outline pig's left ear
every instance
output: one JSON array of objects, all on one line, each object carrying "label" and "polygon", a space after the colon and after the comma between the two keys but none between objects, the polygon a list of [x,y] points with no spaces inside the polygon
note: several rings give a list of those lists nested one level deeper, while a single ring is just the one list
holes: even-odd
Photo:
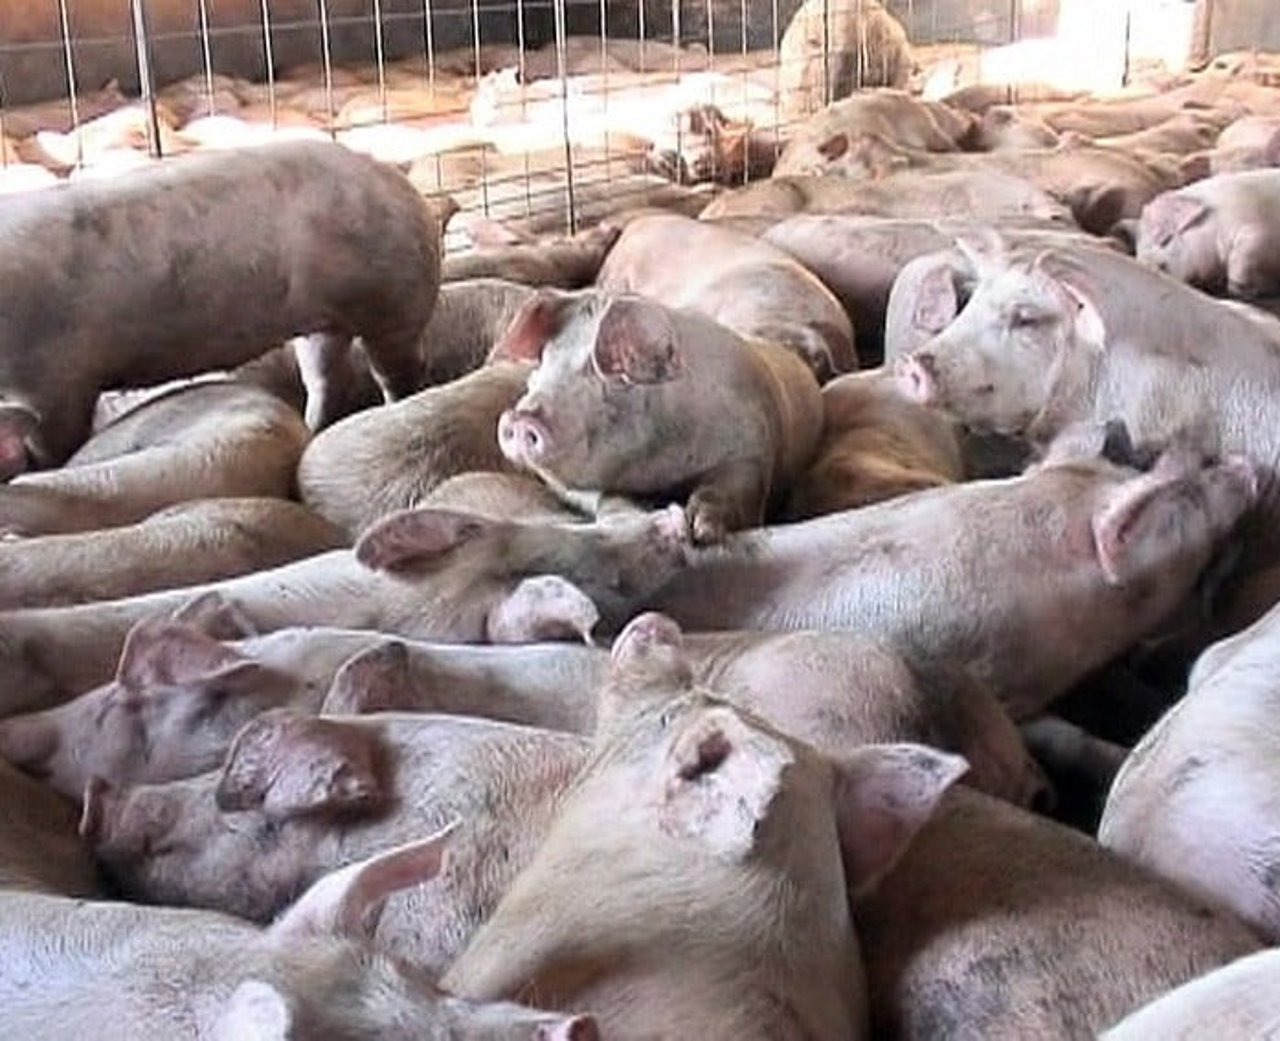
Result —
[{"label": "pig's left ear", "polygon": [[355,558],[364,566],[374,570],[394,572],[426,568],[441,561],[457,549],[504,526],[502,522],[472,514],[440,509],[418,508],[398,511],[374,523],[361,534],[354,547]]},{"label": "pig's left ear", "polygon": [[665,786],[658,812],[660,828],[669,835],[698,842],[714,854],[733,861],[745,859],[754,848],[758,824],[764,820],[782,784],[783,774],[795,759],[784,741],[748,727],[733,709],[719,706],[702,710],[670,746],[665,763]]},{"label": "pig's left ear", "polygon": [[500,360],[534,362],[540,361],[546,345],[559,332],[568,311],[577,298],[574,294],[544,287],[540,289],[519,308],[507,329],[495,344],[489,356],[489,362]]},{"label": "pig's left ear", "polygon": [[197,595],[172,613],[170,620],[195,628],[215,640],[231,641],[258,635],[258,630],[238,603],[215,590]]},{"label": "pig's left ear", "polygon": [[579,639],[588,644],[592,642],[591,633],[600,618],[598,608],[586,594],[566,579],[555,575],[540,575],[524,579],[489,612],[487,623],[488,641],[497,644],[517,644],[548,640]]},{"label": "pig's left ear", "polygon": [[888,872],[919,830],[933,814],[941,797],[968,769],[967,759],[920,745],[870,745],[836,761],[835,806],[847,884],[851,896],[864,895]]},{"label": "pig's left ear", "polygon": [[240,982],[214,1023],[212,1041],[292,1041],[294,1027],[294,1014],[286,995],[269,983],[254,978]]},{"label": "pig's left ear", "polygon": [[386,899],[395,892],[429,881],[440,873],[449,839],[461,822],[454,820],[429,837],[402,845],[328,874],[312,885],[268,930],[272,940],[290,940],[311,936],[334,936],[360,940],[371,940]]},{"label": "pig's left ear", "polygon": [[676,334],[668,317],[661,307],[640,297],[618,297],[609,302],[600,320],[592,356],[595,369],[602,377],[619,379],[628,384],[656,384],[677,379],[684,372],[684,359],[676,340]]},{"label": "pig's left ear", "polygon": [[384,642],[354,654],[342,664],[334,676],[322,705],[321,713],[325,715],[351,715],[390,710],[400,706],[403,695],[413,687],[407,647],[401,640],[389,639]]},{"label": "pig's left ear", "polygon": [[338,720],[297,715],[286,710],[275,710],[256,717],[238,732],[227,754],[215,796],[218,808],[226,812],[258,808],[267,818],[280,819],[324,811],[347,812],[380,805],[386,798],[378,767],[378,750],[374,735],[360,726]]},{"label": "pig's left ear", "polygon": [[144,620],[136,625],[127,635],[116,672],[116,682],[126,690],[140,692],[154,687],[187,684],[216,689],[235,678],[263,672],[261,665],[191,626],[166,620]]}]

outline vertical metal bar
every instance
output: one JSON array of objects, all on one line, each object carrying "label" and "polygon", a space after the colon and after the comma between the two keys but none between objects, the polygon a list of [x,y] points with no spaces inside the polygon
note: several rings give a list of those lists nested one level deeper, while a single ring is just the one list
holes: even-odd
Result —
[{"label": "vertical metal bar", "polygon": [[327,8],[327,0],[319,0],[318,7],[319,20],[321,33],[322,63],[326,104],[327,128],[331,139],[336,140],[336,117],[333,90],[330,26]]},{"label": "vertical metal bar", "polygon": [[[682,0],[671,0],[672,8],[672,18],[673,72],[676,83],[680,83],[682,71],[681,35],[682,21]],[[684,182],[683,159],[684,152],[683,143],[683,121],[678,119],[676,125],[676,136],[677,176],[680,182]]]},{"label": "vertical metal bar", "polygon": [[7,107],[6,92],[2,75],[0,75],[0,164],[7,168],[9,152],[2,142],[9,140],[6,122],[6,111]]},{"label": "vertical metal bar", "polygon": [[[482,77],[481,50],[481,36],[479,0],[472,0],[470,8],[472,23],[473,57],[475,77],[478,84]],[[487,166],[487,147],[480,149],[480,179],[482,212],[486,218],[490,216],[489,186],[489,178]]]},{"label": "vertical metal bar", "polygon": [[[517,0],[518,71],[521,85],[520,98],[521,123],[527,122],[527,97],[526,28],[524,0]],[[527,147],[523,153],[524,179],[524,210],[526,218],[530,218],[532,214],[531,169]]]},{"label": "vertical metal bar", "polygon": [[1124,19],[1124,35],[1123,39],[1124,49],[1121,85],[1128,86],[1131,78],[1131,72],[1132,22],[1132,5],[1127,3],[1125,8]]},{"label": "vertical metal bar", "polygon": [[142,97],[147,110],[148,149],[153,158],[162,158],[162,148],[156,104],[153,59],[144,0],[130,0],[137,64]]},{"label": "vertical metal bar", "polygon": [[[742,65],[741,76],[743,105],[745,109],[748,89],[750,83],[748,58],[749,28],[748,20],[749,16],[747,0],[741,0],[740,8],[741,24],[741,43]],[[750,178],[751,154],[751,126],[749,120],[747,132],[743,142],[742,184],[746,184]]]},{"label": "vertical metal bar", "polygon": [[262,21],[268,92],[269,108],[272,128],[276,129],[278,125],[273,46],[268,0],[260,0],[260,6]]},{"label": "vertical metal bar", "polygon": [[613,168],[611,144],[612,137],[609,119],[609,107],[611,96],[611,85],[609,79],[608,18],[608,7],[607,0],[599,0],[600,30],[600,68],[603,97],[604,127],[604,148],[605,180],[607,184],[612,185],[613,179]]},{"label": "vertical metal bar", "polygon": [[427,83],[429,92],[434,96],[435,88],[434,36],[431,6],[431,0],[423,0],[424,30],[424,53],[427,66]]},{"label": "vertical metal bar", "polygon": [[1017,42],[1020,37],[1020,29],[1019,20],[1021,0],[1010,0],[1010,4],[1008,26],[1008,42],[1011,44]]},{"label": "vertical metal bar", "polygon": [[383,36],[382,0],[373,0],[375,28],[375,54],[378,76],[379,105],[383,124],[388,123],[388,115],[384,41]]},{"label": "vertical metal bar", "polygon": [[69,94],[69,102],[72,128],[76,139],[76,167],[83,166],[83,144],[81,135],[77,93],[77,85],[74,67],[74,59],[66,0],[58,0],[59,22]]},{"label": "vertical metal bar", "polygon": [[[715,83],[714,74],[717,69],[716,63],[714,11],[713,0],[706,0],[706,9],[708,48],[708,58],[709,70],[713,75],[708,78],[708,104],[711,111],[715,109]],[[715,130],[713,130],[711,175],[712,182],[717,179],[718,171],[718,157],[715,145]],[[709,111],[707,115],[713,117],[713,112]],[[704,138],[707,132],[704,128]]]},{"label": "vertical metal bar", "polygon": [[553,9],[558,73],[561,87],[562,107],[562,132],[566,166],[565,190],[566,196],[568,234],[575,234],[577,230],[577,219],[572,145],[569,110],[569,100],[566,49],[566,19],[565,0],[553,0]]},{"label": "vertical metal bar", "polygon": [[203,70],[205,79],[206,93],[206,114],[210,116],[215,115],[215,110],[211,48],[210,31],[208,12],[208,0],[198,0],[199,29],[201,42]]},{"label": "vertical metal bar", "polygon": [[830,73],[830,50],[829,41],[830,19],[829,0],[823,0],[822,53],[822,68],[823,72],[822,95],[822,106],[829,104],[831,100]]},{"label": "vertical metal bar", "polygon": [[645,43],[646,39],[646,4],[647,0],[637,0],[638,8],[638,31],[640,47],[640,52],[639,71],[643,73],[647,71],[646,51]]}]

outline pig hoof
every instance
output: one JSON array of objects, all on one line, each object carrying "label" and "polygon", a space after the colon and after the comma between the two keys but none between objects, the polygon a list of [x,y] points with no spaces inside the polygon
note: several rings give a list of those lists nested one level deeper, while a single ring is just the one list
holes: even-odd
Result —
[{"label": "pig hoof", "polygon": [[692,540],[697,545],[712,545],[723,541],[729,530],[719,510],[705,505],[690,507],[689,517]]}]

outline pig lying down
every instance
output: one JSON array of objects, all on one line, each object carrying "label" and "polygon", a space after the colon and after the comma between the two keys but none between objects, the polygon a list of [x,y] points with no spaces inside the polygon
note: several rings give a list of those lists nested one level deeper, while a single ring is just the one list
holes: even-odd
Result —
[{"label": "pig lying down", "polygon": [[544,289],[525,305],[494,349],[495,358],[538,362],[528,377],[525,394],[499,419],[498,438],[505,457],[566,489],[644,496],[674,495],[687,490],[689,523],[696,542],[713,542],[732,531],[762,523],[767,503],[809,462],[821,435],[822,409],[819,387],[808,367],[789,351],[768,341],[744,338],[705,316],[660,305],[643,297],[591,290],[570,294]]},{"label": "pig lying down", "polygon": [[0,239],[31,244],[30,253],[11,247],[0,252],[0,307],[7,316],[0,353],[0,473],[7,477],[27,469],[61,464],[87,438],[97,392],[110,387],[143,385],[245,362],[294,334],[312,334],[308,413],[314,427],[325,418],[322,356],[359,334],[385,395],[396,398],[417,389],[419,335],[430,317],[438,284],[439,227],[422,199],[402,176],[340,146],[309,141],[180,158],[121,179],[86,183],[0,200]]},{"label": "pig lying down", "polygon": [[243,921],[207,912],[154,908],[0,891],[0,999],[7,1033],[33,1041],[63,1041],[90,1036],[105,1041],[189,1037],[204,1041],[268,1041],[285,1038],[337,1039],[371,1037],[414,1041],[445,1037],[498,1041],[597,1041],[598,1034],[590,1018],[544,1014],[509,1004],[479,1005],[445,995],[425,976],[370,948],[368,934],[388,895],[431,879],[439,872],[447,835],[441,834],[384,852],[326,876],[305,892],[283,917],[265,930]]}]

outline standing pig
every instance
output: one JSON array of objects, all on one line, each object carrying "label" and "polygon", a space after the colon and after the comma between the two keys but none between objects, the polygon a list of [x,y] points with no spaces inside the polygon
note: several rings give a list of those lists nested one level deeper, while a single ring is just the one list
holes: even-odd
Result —
[{"label": "standing pig", "polygon": [[931,1041],[948,1036],[1013,1041],[1035,1038],[1091,1041],[1101,1029],[1173,987],[1259,948],[1258,939],[1232,915],[1216,912],[1104,850],[1085,835],[976,793],[953,790],[875,891],[855,899],[855,920],[863,942],[875,1036],[890,1041]]},{"label": "standing pig", "polygon": [[766,340],[791,348],[808,364],[820,381],[858,367],[852,324],[840,303],[822,283],[788,255],[767,243],[728,229],[674,214],[642,217],[629,223],[599,272],[598,285],[607,292],[640,294],[671,308],[694,311],[706,315],[747,338]]},{"label": "standing pig", "polygon": [[682,567],[688,537],[683,513],[676,507],[650,514],[621,516],[591,525],[529,525],[433,510],[402,511],[367,530],[353,551],[337,550],[270,570],[200,586],[70,607],[0,612],[0,716],[57,704],[110,679],[127,635],[136,623],[211,601],[226,603],[250,631],[270,631],[295,625],[345,625],[407,636],[465,642],[520,642],[564,638],[587,639],[603,613],[608,626],[621,625],[619,613]]},{"label": "standing pig", "polygon": [[695,541],[714,543],[728,532],[761,523],[770,495],[780,495],[813,456],[821,430],[821,396],[815,377],[795,355],[776,344],[741,337],[708,317],[665,307],[641,297],[590,290],[572,294],[544,289],[523,309],[494,350],[495,357],[539,362],[529,376],[526,393],[498,421],[498,439],[505,457],[568,489],[655,496],[690,489],[687,514]]},{"label": "standing pig", "polygon": [[1139,261],[1203,289],[1248,299],[1280,294],[1280,170],[1257,170],[1214,176],[1152,199],[1143,210],[1138,224],[1136,250]]},{"label": "standing pig", "polygon": [[394,511],[415,506],[441,481],[467,471],[497,471],[509,469],[494,434],[500,415],[520,398],[530,368],[526,365],[503,363],[485,366],[451,383],[421,391],[401,401],[362,412],[340,421],[314,438],[302,455],[296,471],[301,500],[354,539],[369,526]]},{"label": "standing pig", "polygon": [[800,520],[866,505],[929,488],[955,483],[964,479],[964,468],[954,426],[948,419],[905,398],[892,373],[876,370],[844,376],[823,387],[824,431],[813,465],[793,486],[785,512],[789,519]]},{"label": "standing pig", "polygon": [[107,876],[132,899],[213,909],[265,923],[280,912],[296,892],[332,869],[462,819],[450,842],[451,854],[438,880],[391,899],[375,929],[377,945],[421,969],[440,973],[452,963],[543,840],[561,797],[589,756],[589,742],[579,737],[465,717],[390,713],[348,718],[306,717],[276,710],[255,718],[240,731],[221,770],[166,784],[118,788],[96,778],[85,787],[83,830]]},{"label": "standing pig", "polygon": [[1198,661],[1190,677],[1188,693],[1136,746],[1111,788],[1098,838],[1106,846],[1216,904],[1234,911],[1273,943],[1280,942],[1280,726],[1276,726],[1280,696],[1280,608],[1274,608],[1251,628],[1211,647]]},{"label": "standing pig", "polygon": [[1218,547],[1257,497],[1256,472],[1239,459],[1202,467],[1197,459],[1169,456],[1145,474],[1097,460],[1059,461],[1014,479],[953,485],[805,522],[740,533],[721,546],[694,552],[687,566],[640,605],[659,609],[694,629],[850,629],[893,643],[911,660],[966,665],[1018,720],[1036,714],[1078,680],[1160,626],[1187,599]]},{"label": "standing pig", "polygon": [[409,394],[417,387],[419,335],[430,317],[438,282],[439,226],[421,198],[402,176],[336,144],[300,142],[185,157],[118,179],[0,200],[0,224],[7,242],[39,243],[34,251],[7,250],[0,277],[6,333],[0,351],[0,475],[61,464],[87,438],[98,391],[109,387],[152,383],[244,362],[290,335],[312,334],[308,418],[313,428],[325,420],[323,355],[359,334],[387,397]]},{"label": "standing pig", "polygon": [[590,1018],[549,1015],[509,1004],[478,1005],[445,995],[429,979],[369,947],[369,934],[388,896],[430,880],[440,871],[445,835],[434,835],[351,864],[321,879],[268,929],[210,912],[167,909],[0,891],[0,1000],[7,1032],[28,1041],[70,1041],[87,1036],[103,1041],[185,1037],[208,1041],[268,1041],[285,1038],[332,1041],[374,1037],[397,1041],[430,1041],[443,1037],[469,1041],[598,1041]]},{"label": "standing pig", "polygon": [[795,743],[694,685],[680,648],[680,632],[669,620],[651,614],[634,620],[616,641],[593,759],[564,799],[544,842],[445,978],[446,987],[477,1000],[500,1000],[534,993],[549,1007],[577,1007],[597,1015],[607,1036],[621,1039],[696,1036],[760,1039],[792,1036],[837,1041],[866,1037],[866,1000],[857,941],[849,920],[846,888],[864,892],[891,866],[964,768],[964,760],[915,745],[869,746],[835,760]]}]

